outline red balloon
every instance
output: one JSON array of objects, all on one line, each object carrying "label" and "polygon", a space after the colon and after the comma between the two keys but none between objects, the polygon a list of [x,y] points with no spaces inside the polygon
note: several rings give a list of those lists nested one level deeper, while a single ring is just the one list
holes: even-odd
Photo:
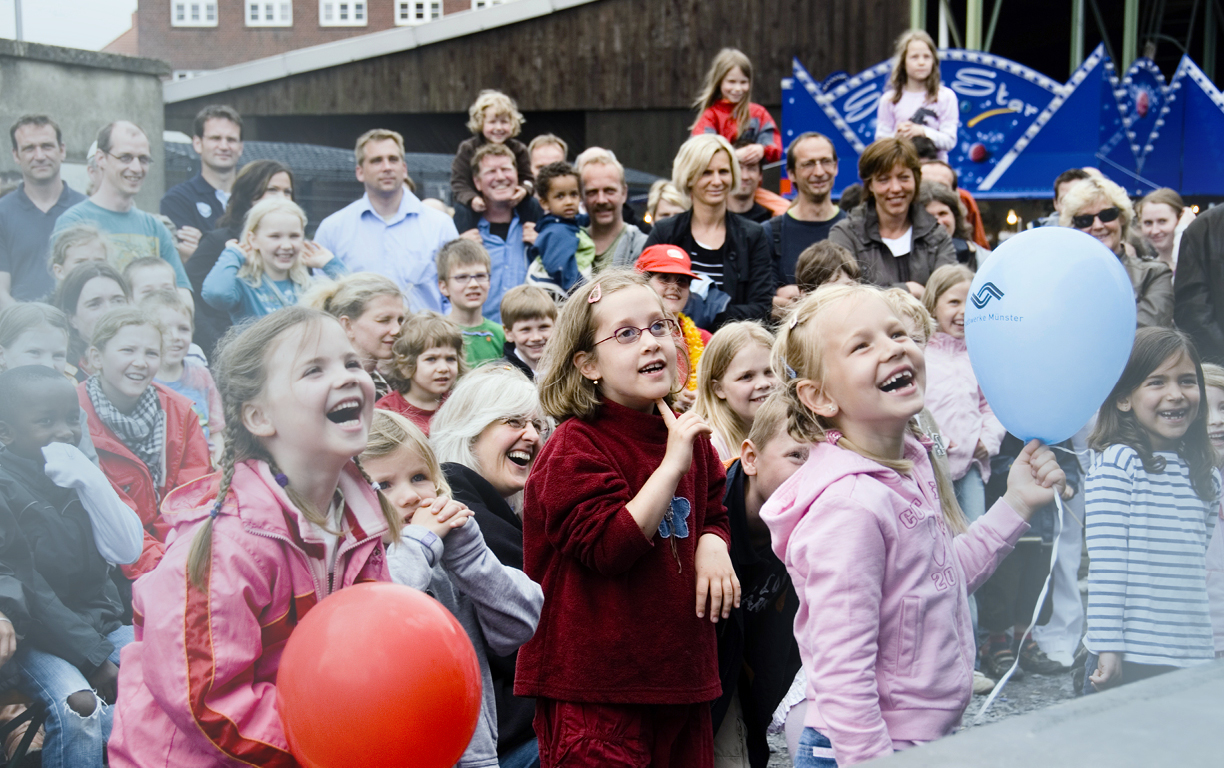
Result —
[{"label": "red balloon", "polygon": [[452,766],[464,752],[474,732],[481,705],[481,674],[475,651],[462,626],[447,609],[426,594],[404,586],[387,583],[366,583],[343,589],[318,604],[301,621],[286,644],[277,678],[278,707],[291,752],[307,768],[338,768],[342,766],[440,768]]}]

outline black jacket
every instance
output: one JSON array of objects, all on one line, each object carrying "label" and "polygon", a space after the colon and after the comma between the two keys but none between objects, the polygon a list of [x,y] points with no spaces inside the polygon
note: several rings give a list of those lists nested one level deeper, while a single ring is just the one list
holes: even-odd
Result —
[{"label": "black jacket", "polygon": [[785,567],[770,548],[756,549],[752,546],[745,507],[745,476],[737,460],[728,470],[724,501],[731,527],[730,557],[742,588],[741,607],[732,610],[730,620],[717,624],[720,675],[723,693],[712,707],[713,728],[716,733],[727,713],[732,694],[739,695],[746,730],[750,765],[754,768],[766,768],[770,754],[765,734],[774,712],[791,685],[801,666],[799,650],[794,634],[794,622],[799,600]]},{"label": "black jacket", "polygon": [[[471,509],[489,548],[503,565],[523,570],[523,534],[521,521],[492,485],[474,470],[457,463],[443,463],[442,469],[452,491],[453,498]],[[517,652],[507,656],[496,655],[486,644],[485,653],[489,664],[495,695],[498,724],[498,754],[504,755],[535,737],[532,723],[535,707],[535,699],[516,697],[513,692]]]},{"label": "black jacket", "polygon": [[[42,466],[6,451],[0,451],[0,506],[5,508],[0,524],[16,523],[17,531],[3,531],[5,542],[4,563],[23,582],[31,620],[24,641],[43,651],[61,657],[89,676],[115,650],[106,635],[121,627],[123,609],[115,586],[109,577],[110,566],[102,557],[95,546],[91,522],[75,490],[60,488],[44,475]],[[16,540],[19,535],[25,542],[24,556]]]},{"label": "black jacket", "polygon": [[506,341],[503,347],[504,357],[507,363],[522,371],[526,375],[528,379],[534,381],[535,372],[530,367],[527,363],[520,359],[516,353],[516,345],[510,341]]},{"label": "black jacket", "polygon": [[1176,273],[1174,318],[1177,326],[1191,335],[1203,359],[1224,365],[1224,206],[1217,206],[1208,210],[1194,220],[1184,231],[1180,247]]},{"label": "black jacket", "polygon": [[[772,301],[776,287],[770,236],[763,226],[728,211],[726,218],[726,231],[723,284],[722,290],[732,297],[725,311],[715,319],[714,328],[730,321],[750,319],[768,321],[772,311]],[[657,244],[681,244],[690,231],[692,212],[686,211],[655,224],[647,240],[646,247]]]},{"label": "black jacket", "polygon": [[203,300],[202,291],[204,282],[229,240],[241,238],[241,224],[232,227],[215,229],[203,235],[194,254],[183,266],[190,280],[195,301],[194,330],[193,341],[200,346],[211,361],[216,344],[231,325],[229,312],[213,307]]}]

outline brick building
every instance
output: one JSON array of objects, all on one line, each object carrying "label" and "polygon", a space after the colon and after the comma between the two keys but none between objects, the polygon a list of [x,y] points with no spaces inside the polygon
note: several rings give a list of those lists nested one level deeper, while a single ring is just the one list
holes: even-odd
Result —
[{"label": "brick building", "polygon": [[423,24],[449,14],[501,4],[509,0],[140,0],[131,29],[102,50],[170,62],[176,80],[235,64],[396,27]]}]

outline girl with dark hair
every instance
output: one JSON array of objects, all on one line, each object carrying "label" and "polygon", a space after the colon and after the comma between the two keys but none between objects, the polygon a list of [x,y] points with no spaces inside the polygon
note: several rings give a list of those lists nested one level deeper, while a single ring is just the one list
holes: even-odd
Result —
[{"label": "girl with dark hair", "polygon": [[275,160],[256,160],[245,165],[237,176],[225,212],[218,220],[216,229],[204,235],[191,259],[186,263],[185,268],[192,285],[196,310],[193,340],[211,357],[216,343],[230,326],[230,319],[227,312],[211,307],[202,298],[203,283],[228,242],[240,239],[245,215],[257,201],[273,197],[281,197],[294,200],[294,180],[291,170]]},{"label": "girl with dark hair", "polygon": [[1213,660],[1214,648],[1206,582],[1206,551],[1220,495],[1220,477],[1207,429],[1207,404],[1201,360],[1189,337],[1177,330],[1145,327],[1138,332],[1129,363],[1101,409],[1089,446],[1098,453],[1086,481],[1086,539],[1090,560],[1084,694]]},{"label": "girl with dark hair", "polygon": [[128,304],[131,299],[130,288],[121,274],[105,262],[89,262],[78,266],[71,271],[57,289],[54,304],[67,316],[71,329],[69,341],[67,373],[81,383],[93,373],[84,355],[90,345],[95,324],[112,308]]}]

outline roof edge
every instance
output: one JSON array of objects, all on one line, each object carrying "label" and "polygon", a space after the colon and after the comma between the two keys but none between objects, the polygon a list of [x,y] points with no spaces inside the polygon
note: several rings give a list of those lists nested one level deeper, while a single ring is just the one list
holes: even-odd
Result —
[{"label": "roof edge", "polygon": [[515,0],[478,10],[457,12],[420,26],[403,26],[300,49],[219,69],[185,80],[164,82],[163,97],[166,104],[176,103],[250,86],[290,76],[409,50],[548,15],[554,12],[591,3],[598,0]]},{"label": "roof edge", "polygon": [[30,42],[7,39],[0,39],[0,55],[41,61],[58,64],[113,70],[160,77],[170,74],[171,68],[169,64],[160,60]]}]

